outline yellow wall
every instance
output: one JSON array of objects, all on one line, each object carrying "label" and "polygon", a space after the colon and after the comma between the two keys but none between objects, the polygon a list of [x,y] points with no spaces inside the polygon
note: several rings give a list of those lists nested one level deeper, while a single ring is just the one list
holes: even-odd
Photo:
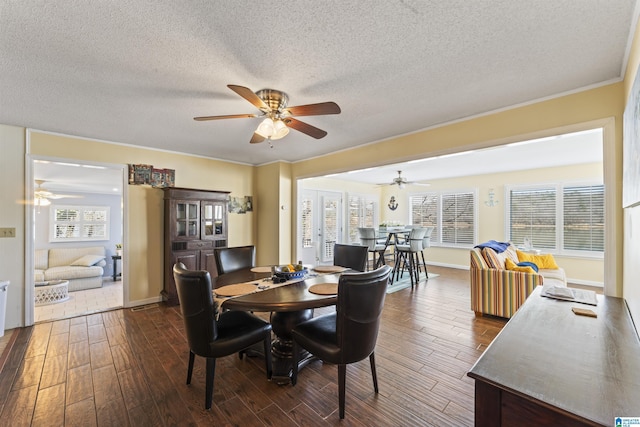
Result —
[{"label": "yellow wall", "polygon": [[[175,187],[230,191],[232,196],[253,195],[253,167],[239,164],[174,153],[167,152],[44,133],[32,132],[30,139],[30,155],[43,156],[117,164],[150,164],[156,167],[175,169]],[[163,287],[163,191],[149,186],[140,186],[130,185],[125,200],[125,208],[124,215],[129,225],[125,233],[125,251],[124,274],[129,285],[129,298],[132,303],[145,302],[158,297]],[[229,246],[235,246],[254,244],[254,235],[253,213],[229,214]]]}]

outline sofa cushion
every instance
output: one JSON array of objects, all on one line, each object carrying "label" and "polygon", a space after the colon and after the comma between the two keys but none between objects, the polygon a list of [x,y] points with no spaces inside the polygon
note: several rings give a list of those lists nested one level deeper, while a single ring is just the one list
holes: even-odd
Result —
[{"label": "sofa cushion", "polygon": [[101,255],[95,255],[89,254],[81,257],[74,261],[69,265],[74,266],[83,266],[88,267],[94,265],[95,265],[101,261],[104,260],[105,257]]},{"label": "sofa cushion", "polygon": [[557,269],[559,268],[552,254],[536,255],[538,254],[530,254],[523,252],[519,250],[516,250],[518,262],[522,262],[526,261],[535,263],[540,269]]},{"label": "sofa cushion", "polygon": [[53,280],[67,280],[81,278],[86,278],[98,276],[102,276],[104,271],[102,267],[98,266],[91,266],[87,267],[79,266],[62,266],[58,267],[54,267],[47,269],[44,273],[44,278],[46,281]]},{"label": "sofa cushion", "polygon": [[566,282],[566,277],[564,269],[560,268],[556,269],[541,269],[539,270],[539,274],[543,275],[545,279],[552,279],[559,280],[563,282]]},{"label": "sofa cushion", "polygon": [[44,270],[40,269],[36,269],[34,273],[34,282],[41,282],[45,281],[44,277]]},{"label": "sofa cushion", "polygon": [[470,252],[470,256],[471,260],[470,262],[472,268],[481,269],[485,269],[489,268],[483,256],[482,255],[481,249],[477,248],[473,248]]},{"label": "sofa cushion", "polygon": [[505,260],[508,258],[515,263],[519,262],[517,254],[515,249],[513,245],[509,245],[507,249],[500,253],[496,253],[493,249],[486,247],[482,249],[482,253],[489,267],[491,268],[503,270],[506,269]]},{"label": "sofa cushion", "polygon": [[49,249],[49,262],[48,266],[51,267],[68,266],[73,262],[83,256],[88,254],[106,256],[105,249],[102,245],[97,247],[66,247]]},{"label": "sofa cushion", "polygon": [[535,273],[535,270],[530,266],[520,266],[512,261],[511,259],[507,258],[505,260],[505,266],[507,270],[517,271],[521,272],[530,273]]}]

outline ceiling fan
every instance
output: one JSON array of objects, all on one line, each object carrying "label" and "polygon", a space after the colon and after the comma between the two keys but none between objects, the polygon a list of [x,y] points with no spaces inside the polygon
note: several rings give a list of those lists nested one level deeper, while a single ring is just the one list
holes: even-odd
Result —
[{"label": "ceiling fan", "polygon": [[203,121],[236,118],[264,118],[254,133],[249,143],[258,143],[266,140],[270,141],[280,139],[287,135],[290,127],[319,140],[328,134],[323,130],[293,118],[293,116],[305,116],[339,114],[342,109],[334,102],[327,102],[287,107],[288,95],[284,92],[272,89],[264,89],[254,92],[246,87],[235,85],[226,85],[232,90],[259,109],[261,113],[255,114],[242,114],[194,117],[195,121]]},{"label": "ceiling fan", "polygon": [[36,179],[35,182],[37,186],[34,190],[34,199],[33,203],[37,206],[47,206],[51,204],[51,200],[55,199],[68,198],[80,198],[83,196],[60,194],[55,194],[41,186],[47,181],[39,179]]},{"label": "ceiling fan", "polygon": [[401,189],[402,189],[407,185],[413,185],[427,186],[431,185],[426,183],[412,182],[407,180],[407,178],[406,178],[401,175],[402,171],[398,170],[398,176],[394,178],[392,182],[387,185],[396,185]]}]

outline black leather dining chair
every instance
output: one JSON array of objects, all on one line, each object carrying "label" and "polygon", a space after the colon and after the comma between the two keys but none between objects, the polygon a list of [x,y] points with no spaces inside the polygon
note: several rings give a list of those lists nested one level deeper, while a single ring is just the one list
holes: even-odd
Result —
[{"label": "black leather dining chair", "polygon": [[212,401],[216,359],[236,353],[262,341],[264,345],[265,367],[268,380],[272,373],[271,350],[271,324],[247,312],[241,311],[227,311],[220,314],[217,320],[213,299],[211,279],[208,271],[187,270],[183,263],[176,263],[173,268],[173,272],[190,351],[186,384],[190,384],[193,370],[195,355],[206,358],[205,409],[211,409]]},{"label": "black leather dining chair", "polygon": [[345,411],[346,373],[346,366],[369,357],[375,393],[378,393],[378,388],[374,352],[391,268],[385,265],[371,272],[359,273],[343,273],[339,279],[336,308],[335,312],[310,319],[295,326],[292,331],[293,345],[293,363],[292,384],[296,386],[298,374],[298,360],[301,347],[323,361],[338,365],[339,405],[339,417],[343,420]]},{"label": "black leather dining chair", "polygon": [[333,264],[361,272],[366,270],[368,255],[368,246],[356,245],[334,244],[334,255]]},{"label": "black leather dining chair", "polygon": [[223,248],[218,248],[214,249],[214,256],[218,273],[219,274],[224,274],[247,268],[255,267],[255,259],[256,255],[255,246],[247,246]]}]

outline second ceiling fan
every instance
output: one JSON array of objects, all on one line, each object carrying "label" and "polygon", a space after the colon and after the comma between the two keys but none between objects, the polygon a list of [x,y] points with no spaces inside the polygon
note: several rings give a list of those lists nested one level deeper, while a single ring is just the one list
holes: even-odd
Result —
[{"label": "second ceiling fan", "polygon": [[248,101],[260,110],[260,114],[242,114],[194,117],[195,121],[203,121],[236,118],[264,118],[251,138],[250,143],[257,143],[267,140],[275,140],[286,136],[291,128],[315,138],[320,139],[327,135],[326,131],[318,128],[296,119],[292,116],[306,116],[336,114],[341,112],[340,107],[334,102],[327,102],[288,107],[288,94],[272,89],[264,89],[254,92],[246,87],[235,85],[227,85],[230,89]]},{"label": "second ceiling fan", "polygon": [[392,182],[387,185],[396,185],[401,189],[402,189],[407,185],[411,184],[412,185],[427,186],[431,185],[427,183],[414,182],[408,181],[407,178],[406,178],[401,175],[402,171],[398,169],[398,176],[394,178]]}]

